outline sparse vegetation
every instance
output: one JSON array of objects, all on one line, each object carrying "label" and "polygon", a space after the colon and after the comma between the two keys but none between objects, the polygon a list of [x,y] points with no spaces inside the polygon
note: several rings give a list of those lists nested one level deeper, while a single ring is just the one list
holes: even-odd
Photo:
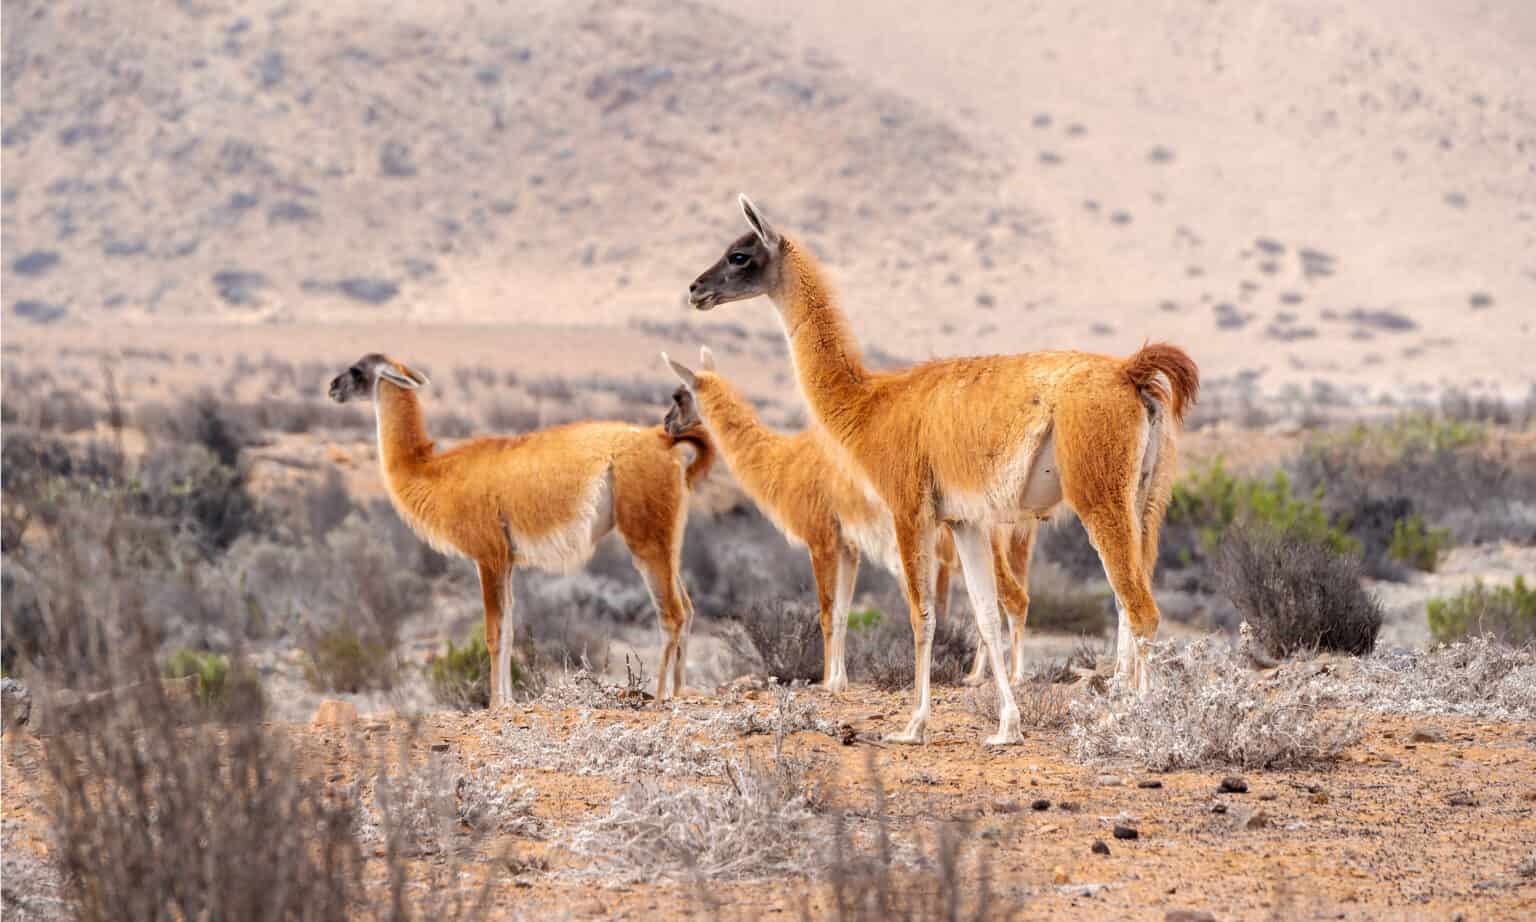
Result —
[{"label": "sparse vegetation", "polygon": [[1150,661],[1156,677],[1151,693],[1142,698],[1125,686],[1113,683],[1107,693],[1072,702],[1070,736],[1078,756],[1095,760],[1128,759],[1153,771],[1232,766],[1269,769],[1314,768],[1337,760],[1360,737],[1357,717],[1324,713],[1328,701],[1303,676],[1268,684],[1229,648],[1203,639],[1182,646],[1167,642],[1155,644]]},{"label": "sparse vegetation", "polygon": [[1387,553],[1390,558],[1418,570],[1431,573],[1437,568],[1441,558],[1451,545],[1450,530],[1427,528],[1421,515],[1414,514],[1394,521]]},{"label": "sparse vegetation", "polygon": [[[427,669],[434,699],[442,704],[463,711],[488,707],[490,702],[491,662],[482,624],[477,626],[461,646],[448,639],[445,651],[428,664]],[[514,656],[513,669],[513,683],[520,686],[520,669]]]},{"label": "sparse vegetation", "polygon": [[217,715],[248,717],[261,715],[263,707],[263,693],[260,680],[237,660],[232,664],[230,658],[222,654],[196,651],[184,648],[171,655],[164,663],[161,673],[170,678],[197,677],[197,700],[202,707]]},{"label": "sparse vegetation", "polygon": [[305,643],[304,677],[313,689],[324,692],[355,693],[372,690],[388,690],[394,686],[398,669],[393,644],[380,637],[367,634],[350,621],[343,621],[313,634]]},{"label": "sparse vegetation", "polygon": [[1427,615],[1432,636],[1439,642],[1451,642],[1484,635],[1490,635],[1505,643],[1518,646],[1536,642],[1536,589],[1527,585],[1523,577],[1517,576],[1511,585],[1487,587],[1480,581],[1452,597],[1432,599],[1428,604]]}]

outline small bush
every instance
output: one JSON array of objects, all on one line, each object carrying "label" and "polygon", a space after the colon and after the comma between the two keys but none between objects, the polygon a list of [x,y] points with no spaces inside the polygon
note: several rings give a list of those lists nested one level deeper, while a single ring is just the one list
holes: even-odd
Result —
[{"label": "small bush", "polygon": [[747,648],[736,650],[738,654],[760,662],[765,673],[785,683],[796,681],[817,682],[823,677],[823,646],[819,610],[813,605],[786,600],[774,600],[753,604],[739,620]]},{"label": "small bush", "polygon": [[[847,666],[850,680],[872,683],[882,690],[898,690],[912,687],[915,672],[912,628],[908,617],[886,617],[849,638],[847,654]],[[941,685],[958,685],[968,671],[976,646],[974,631],[967,627],[965,620],[952,611],[950,616],[938,622],[935,627],[930,676],[932,682]]]},{"label": "small bush", "polygon": [[1078,635],[1099,636],[1110,628],[1113,609],[1112,594],[1081,589],[1081,584],[1050,564],[1043,562],[1032,567],[1030,575],[1030,601],[1025,630]]},{"label": "small bush", "polygon": [[1071,703],[1071,738],[1077,756],[1101,761],[1128,758],[1154,771],[1232,766],[1268,769],[1312,768],[1339,760],[1345,748],[1360,739],[1358,718],[1323,716],[1328,700],[1305,676],[1289,675],[1274,683],[1257,673],[1231,649],[1202,639],[1181,647],[1169,642],[1154,644],[1149,663],[1153,671],[1151,692],[1143,697],[1124,684],[1112,683],[1108,692]]},{"label": "small bush", "polygon": [[1241,528],[1230,530],[1224,541],[1217,574],[1223,591],[1241,613],[1259,643],[1271,656],[1282,658],[1317,650],[1330,650],[1362,655],[1372,651],[1384,616],[1380,605],[1361,585],[1362,571],[1358,558],[1337,553],[1331,546],[1291,533],[1277,533]]},{"label": "small bush", "polygon": [[214,653],[202,653],[189,649],[181,649],[169,657],[163,665],[162,674],[169,678],[198,677],[197,699],[201,707],[216,714],[246,717],[259,716],[262,711],[262,689],[259,679],[237,663],[233,666],[227,656]]},{"label": "small bush", "polygon": [[[482,624],[477,626],[461,646],[448,639],[445,652],[431,661],[426,668],[435,701],[462,711],[489,707],[492,665]],[[514,686],[520,684],[520,670],[514,658],[513,669]]]},{"label": "small bush", "polygon": [[1387,713],[1450,714],[1497,720],[1529,720],[1536,717],[1536,647],[1514,647],[1485,634],[1425,651],[1398,650],[1313,670],[1314,680],[1336,705],[1351,709],[1366,708]]},{"label": "small bush", "polygon": [[1491,635],[1506,643],[1520,645],[1536,642],[1536,589],[1528,587],[1523,577],[1517,576],[1511,586],[1488,587],[1479,582],[1452,597],[1432,599],[1428,604],[1427,613],[1430,630],[1436,641],[1451,642],[1483,635]]},{"label": "small bush", "polygon": [[1433,572],[1437,567],[1442,556],[1451,544],[1450,530],[1427,528],[1422,516],[1415,514],[1397,520],[1394,524],[1387,553],[1390,558],[1420,571]]},{"label": "small bush", "polygon": [[370,690],[388,690],[394,686],[397,668],[394,646],[378,638],[365,635],[349,621],[344,621],[316,633],[307,640],[303,670],[306,680],[313,689],[323,692],[357,693]]}]

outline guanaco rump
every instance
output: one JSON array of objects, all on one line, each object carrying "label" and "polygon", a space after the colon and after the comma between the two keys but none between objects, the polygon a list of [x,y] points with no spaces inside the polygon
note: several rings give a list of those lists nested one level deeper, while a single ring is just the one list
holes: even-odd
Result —
[{"label": "guanaco rump", "polygon": [[[791,542],[807,547],[817,592],[824,653],[823,685],[831,692],[846,690],[846,629],[862,553],[901,577],[891,517],[833,458],[822,434],[811,428],[792,434],[779,433],[764,424],[748,400],[718,371],[709,347],[700,347],[700,369],[696,372],[662,354],[663,359],[680,381],[664,423],[669,434],[677,437],[704,424],[720,455],[746,493]],[[1032,521],[1016,527],[999,526],[994,537],[994,568],[1014,640],[1010,677],[1017,682],[1023,674],[1022,639],[1028,604],[1026,582],[1036,523]],[[941,528],[936,544],[935,618],[942,621],[948,607],[951,574],[958,564],[951,535]],[[966,684],[979,684],[985,677],[987,658],[980,644]]]},{"label": "guanaco rump", "polygon": [[510,701],[514,567],[567,571],[587,563],[598,540],[616,528],[625,543],[657,609],[663,644],[656,694],[658,702],[667,696],[669,671],[674,695],[683,690],[687,639],[694,608],[678,574],[689,487],[708,470],[715,452],[703,427],[668,434],[663,427],[640,428],[619,422],[580,422],[510,437],[477,437],[440,452],[428,437],[416,391],[428,383],[426,377],[385,355],[368,354],[332,380],[328,395],[337,402],[372,399],[376,410],[379,459],[389,497],[399,514],[417,534],[439,551],[456,553],[477,564],[483,598],[487,647],[493,660],[491,707]]},{"label": "guanaco rump", "polygon": [[788,342],[797,383],[813,415],[839,450],[839,459],[878,493],[892,513],[916,646],[915,708],[907,727],[891,741],[921,743],[931,708],[930,675],[933,629],[934,544],[940,522],[950,524],[978,626],[997,684],[1001,723],[987,745],[1019,742],[1019,714],[1002,661],[996,582],[989,557],[989,527],[1047,515],[1063,501],[1077,513],[1101,559],[1119,608],[1117,673],[1143,694],[1149,687],[1146,646],[1156,633],[1160,614],[1150,589],[1159,527],[1171,492],[1178,424],[1198,391],[1198,368],[1185,352],[1168,344],[1148,344],[1128,359],[1071,351],[936,360],[899,371],[873,372],[864,365],[857,343],[817,260],[807,249],[774,229],[744,195],[738,200],[750,229],[689,286],[689,303],[699,311],[765,294],[773,302]]}]

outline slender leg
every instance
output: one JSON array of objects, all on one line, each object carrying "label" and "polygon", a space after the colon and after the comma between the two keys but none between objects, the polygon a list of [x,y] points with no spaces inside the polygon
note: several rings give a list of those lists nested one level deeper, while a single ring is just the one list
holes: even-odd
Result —
[{"label": "slender leg", "polygon": [[973,523],[957,523],[952,526],[981,642],[986,651],[996,683],[999,702],[1000,721],[997,733],[984,741],[988,745],[1007,745],[1020,742],[1019,713],[1008,678],[1008,671],[1005,661],[994,564],[993,544],[989,530]]},{"label": "slender leg", "polygon": [[1117,634],[1117,676],[1129,683],[1141,696],[1150,691],[1150,673],[1146,666],[1147,646],[1156,633],[1160,616],[1151,590],[1149,572],[1142,564],[1137,522],[1131,515],[1131,502],[1125,501],[1092,510],[1082,517],[1092,542],[1098,551],[1107,576],[1115,593],[1119,624]]},{"label": "slender leg", "polygon": [[811,545],[810,561],[817,593],[821,632],[823,640],[823,688],[832,691],[841,690],[832,687],[836,672],[837,651],[836,646],[836,600],[839,576],[839,551],[837,539],[831,536],[827,536]]},{"label": "slender leg", "polygon": [[[512,636],[511,624],[513,597],[510,567],[501,564],[489,565],[481,563],[478,567],[484,605],[486,645],[492,661],[490,709],[510,703]],[[503,633],[503,619],[509,620]]]},{"label": "slender leg", "polygon": [[658,668],[656,698],[658,704],[666,699],[669,675],[673,680],[674,694],[682,688],[684,665],[681,661],[682,635],[689,619],[680,591],[680,586],[671,573],[667,559],[663,556],[658,559],[644,560],[636,558],[634,562],[649,589],[658,617],[658,628],[662,642],[662,652]]},{"label": "slender leg", "polygon": [[1030,521],[1001,529],[994,533],[994,568],[998,581],[1000,603],[1008,615],[1010,640],[1010,683],[1016,685],[1024,680],[1024,643],[1029,604],[1029,596],[1027,587],[1030,564],[1037,526],[1036,522]]},{"label": "slender leg", "polygon": [[843,547],[838,556],[836,587],[832,618],[833,630],[831,646],[826,649],[830,672],[826,684],[829,691],[837,693],[847,690],[848,684],[846,665],[846,646],[848,623],[860,561],[859,551],[851,547]]},{"label": "slender leg", "polygon": [[915,668],[914,696],[917,703],[907,726],[901,733],[885,737],[888,742],[918,744],[925,741],[925,725],[931,710],[931,690],[930,686],[932,647],[935,625],[932,604],[935,525],[919,513],[896,517],[897,542],[902,564],[914,638]]}]

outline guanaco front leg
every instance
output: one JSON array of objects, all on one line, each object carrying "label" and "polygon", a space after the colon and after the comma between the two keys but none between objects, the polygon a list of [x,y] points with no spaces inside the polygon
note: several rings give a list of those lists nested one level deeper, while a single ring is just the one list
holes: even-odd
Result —
[{"label": "guanaco front leg", "polygon": [[934,549],[936,528],[931,519],[920,514],[908,514],[896,517],[896,533],[914,639],[915,665],[914,695],[915,707],[908,724],[901,733],[887,736],[886,740],[893,743],[920,744],[925,741],[925,725],[931,711],[931,663],[935,621],[932,605],[934,582]]}]

